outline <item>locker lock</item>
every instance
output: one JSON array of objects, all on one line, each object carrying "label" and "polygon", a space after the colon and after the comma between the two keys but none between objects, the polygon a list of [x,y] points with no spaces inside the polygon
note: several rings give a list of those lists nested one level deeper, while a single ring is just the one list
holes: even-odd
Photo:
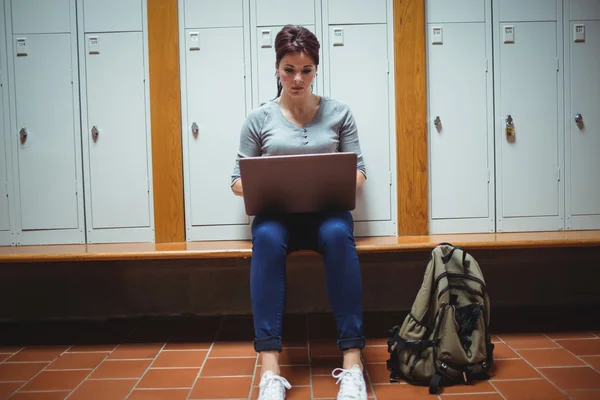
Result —
[{"label": "locker lock", "polygon": [[96,141],[98,138],[99,132],[96,126],[93,126],[91,132],[93,140]]},{"label": "locker lock", "polygon": [[441,129],[441,120],[439,116],[436,116],[435,121],[434,119],[434,124],[436,128],[438,131],[438,133]]},{"label": "locker lock", "polygon": [[27,139],[28,134],[26,128],[24,127],[22,128],[21,128],[19,132],[20,138],[21,143],[23,144]]},{"label": "locker lock", "polygon": [[578,126],[579,127],[581,128],[583,124],[583,118],[581,114],[579,113],[577,113],[575,117],[575,121]]},{"label": "locker lock", "polygon": [[514,124],[512,116],[509,114],[506,118],[505,123],[506,121],[506,134],[509,138],[510,137],[514,136],[515,133],[514,128]]},{"label": "locker lock", "polygon": [[198,126],[195,121],[191,127],[193,135],[196,137],[198,136],[199,130]]}]

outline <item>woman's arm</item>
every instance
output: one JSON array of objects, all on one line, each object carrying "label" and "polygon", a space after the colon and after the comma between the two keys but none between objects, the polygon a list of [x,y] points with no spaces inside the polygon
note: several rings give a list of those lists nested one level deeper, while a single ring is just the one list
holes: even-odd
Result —
[{"label": "woman's arm", "polygon": [[[366,178],[364,174],[359,170],[357,170],[357,183],[356,187],[357,189],[361,187],[362,187],[365,182]],[[241,185],[240,186],[241,188]]]},{"label": "woman's arm", "polygon": [[238,196],[243,197],[243,190],[242,185],[241,178],[240,178],[233,184],[231,188],[234,194]]}]

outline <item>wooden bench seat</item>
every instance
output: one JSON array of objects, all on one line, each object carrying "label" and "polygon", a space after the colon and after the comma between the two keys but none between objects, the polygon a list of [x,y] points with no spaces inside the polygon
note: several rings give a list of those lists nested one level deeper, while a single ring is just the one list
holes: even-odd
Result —
[{"label": "wooden bench seat", "polygon": [[[84,261],[186,259],[203,258],[242,258],[251,256],[251,241],[206,241],[204,242],[189,242],[156,244],[152,243],[133,243],[78,245],[63,245],[0,247],[0,263],[32,262]],[[447,242],[473,250],[478,249],[528,248],[600,246],[600,230],[590,231],[541,232],[513,233],[465,234],[357,238],[357,249],[360,254],[413,251],[428,251],[441,242]],[[315,253],[307,251],[293,253],[293,255],[306,255]]]}]

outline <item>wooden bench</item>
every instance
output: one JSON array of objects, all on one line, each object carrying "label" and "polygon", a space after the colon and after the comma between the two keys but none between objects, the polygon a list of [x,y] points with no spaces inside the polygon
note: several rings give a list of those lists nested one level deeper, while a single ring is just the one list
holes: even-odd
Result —
[{"label": "wooden bench", "polygon": [[[78,245],[63,245],[0,247],[0,263],[19,263],[73,261],[154,260],[166,259],[223,258],[245,258],[251,256],[251,241],[206,241],[156,244],[152,243],[133,243]],[[428,251],[440,242],[448,242],[470,249],[498,249],[600,246],[600,230],[586,231],[467,234],[356,238],[357,249],[360,254],[373,253],[388,253],[412,251]],[[300,251],[292,255],[309,255],[314,253],[307,251]]]}]

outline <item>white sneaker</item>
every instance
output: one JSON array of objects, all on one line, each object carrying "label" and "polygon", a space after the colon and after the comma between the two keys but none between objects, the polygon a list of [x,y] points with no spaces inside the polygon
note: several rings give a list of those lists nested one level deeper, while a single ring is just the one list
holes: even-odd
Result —
[{"label": "white sneaker", "polygon": [[258,400],[281,400],[285,399],[285,389],[291,389],[291,386],[287,380],[279,375],[275,375],[272,371],[267,371],[262,375],[259,387],[259,395]]},{"label": "white sneaker", "polygon": [[336,369],[332,372],[332,376],[339,379],[336,384],[341,382],[340,388],[338,393],[337,400],[367,400],[366,383],[364,379],[363,373],[358,365],[354,365],[351,369]]}]

